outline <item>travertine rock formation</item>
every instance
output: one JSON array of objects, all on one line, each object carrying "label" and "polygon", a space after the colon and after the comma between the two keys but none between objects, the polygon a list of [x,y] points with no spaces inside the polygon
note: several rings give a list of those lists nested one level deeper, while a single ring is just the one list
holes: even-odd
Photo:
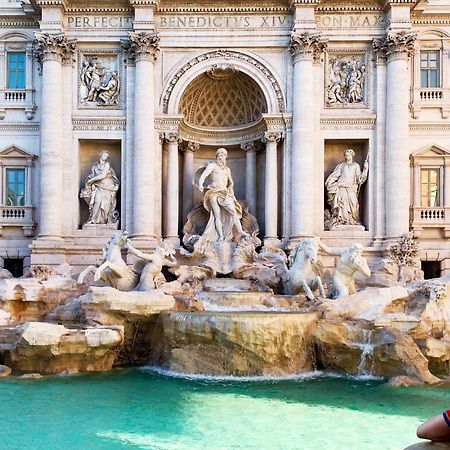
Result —
[{"label": "travertine rock formation", "polygon": [[287,313],[265,313],[248,311],[239,313],[231,312],[198,312],[194,313],[184,312],[163,312],[160,318],[154,343],[155,347],[153,362],[167,369],[181,372],[222,375],[268,375],[277,376],[311,371],[314,367],[314,353],[312,349],[313,329],[319,317],[318,313],[295,314]]},{"label": "travertine rock formation", "polygon": [[[79,371],[105,371],[111,369],[115,360],[115,350],[123,341],[123,327],[109,328],[100,328],[70,329],[60,325],[38,322],[28,322],[23,324],[15,330],[15,338],[7,355],[7,361],[11,367],[24,372],[38,372],[44,374],[49,374],[62,372],[75,373]],[[8,344],[0,342],[0,350]]]}]

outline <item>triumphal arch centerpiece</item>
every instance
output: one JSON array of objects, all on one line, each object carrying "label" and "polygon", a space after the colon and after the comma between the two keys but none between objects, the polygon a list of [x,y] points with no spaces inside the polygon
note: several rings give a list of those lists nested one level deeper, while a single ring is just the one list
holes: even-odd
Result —
[{"label": "triumphal arch centerpiece", "polygon": [[[421,243],[417,263],[431,276],[450,271],[450,126],[448,122],[450,108],[448,63],[449,11],[437,1],[387,1],[279,0],[233,4],[158,0],[118,0],[90,2],[65,0],[4,1],[0,3],[1,50],[0,105],[0,199],[1,265],[19,275],[29,266],[69,264],[79,272],[98,261],[102,248],[117,230],[127,230],[136,248],[147,252],[164,242],[188,252],[192,236],[202,236],[215,207],[236,212],[238,234],[258,231],[260,246],[290,250],[302,239],[318,236],[326,246],[350,246],[356,239],[372,264],[383,258],[393,241],[409,231]],[[203,169],[216,160],[217,149],[226,149],[226,166],[230,172],[232,196],[209,200],[198,184]],[[210,187],[212,171],[201,187]],[[332,265],[333,256],[325,256],[326,264]],[[217,237],[227,240],[220,229]]]}]

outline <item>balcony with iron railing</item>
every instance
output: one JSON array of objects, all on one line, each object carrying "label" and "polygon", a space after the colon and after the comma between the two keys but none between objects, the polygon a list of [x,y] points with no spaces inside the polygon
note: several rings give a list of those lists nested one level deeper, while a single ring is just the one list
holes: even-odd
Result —
[{"label": "balcony with iron railing", "polygon": [[4,227],[20,227],[23,229],[25,236],[32,236],[34,233],[35,222],[34,221],[34,206],[4,206],[0,205],[0,229]]},{"label": "balcony with iron railing", "polygon": [[411,222],[412,228],[415,232],[416,235],[419,235],[421,230],[425,228],[443,228],[444,230],[445,237],[450,237],[450,207],[425,207],[415,206],[411,208]]},{"label": "balcony with iron railing", "polygon": [[411,107],[414,118],[418,118],[418,114],[422,108],[436,108],[441,110],[441,114],[444,119],[448,118],[450,114],[450,88],[414,88]]}]

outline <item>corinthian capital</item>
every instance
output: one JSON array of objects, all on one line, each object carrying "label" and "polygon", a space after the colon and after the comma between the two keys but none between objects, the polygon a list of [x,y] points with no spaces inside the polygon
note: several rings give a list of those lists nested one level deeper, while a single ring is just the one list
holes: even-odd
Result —
[{"label": "corinthian capital", "polygon": [[417,33],[405,31],[395,32],[389,31],[384,39],[374,40],[373,45],[376,52],[380,55],[384,55],[387,59],[402,58],[408,58],[414,53],[414,43],[417,37]]},{"label": "corinthian capital", "polygon": [[200,144],[196,142],[190,141],[185,141],[182,150],[184,152],[193,152],[197,151],[200,147]]},{"label": "corinthian capital", "polygon": [[180,138],[180,136],[178,132],[165,132],[164,134],[164,138],[167,143],[176,143],[174,142],[180,143],[182,142]]},{"label": "corinthian capital", "polygon": [[35,42],[37,45],[35,55],[40,63],[48,59],[55,60],[62,62],[66,62],[70,61],[74,53],[76,45],[76,41],[74,40],[68,41],[64,34],[54,34],[35,32]]},{"label": "corinthian capital", "polygon": [[281,140],[282,136],[282,133],[277,131],[266,131],[262,140],[263,143],[271,142],[273,143],[277,143]]},{"label": "corinthian capital", "polygon": [[295,33],[295,32],[291,34],[291,40],[290,47],[291,53],[294,59],[298,58],[305,59],[314,59],[315,61],[319,60],[321,55],[327,47],[327,43],[325,39],[322,38],[320,33],[312,33],[308,32],[300,33]]},{"label": "corinthian capital", "polygon": [[136,32],[132,31],[134,32],[129,32],[129,41],[122,42],[122,46],[127,50],[130,57],[135,60],[146,59],[151,61],[155,61],[157,53],[159,50],[159,41],[160,39],[156,33],[150,32]]}]

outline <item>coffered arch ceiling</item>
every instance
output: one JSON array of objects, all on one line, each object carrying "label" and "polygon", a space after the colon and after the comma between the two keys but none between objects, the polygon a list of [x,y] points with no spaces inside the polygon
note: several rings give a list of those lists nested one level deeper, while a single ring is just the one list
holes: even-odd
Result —
[{"label": "coffered arch ceiling", "polygon": [[241,128],[253,125],[261,120],[262,114],[267,113],[268,108],[264,94],[259,86],[249,75],[237,70],[232,65],[224,66],[215,65],[209,70],[201,74],[190,83],[182,95],[179,106],[179,113],[183,114],[185,123],[193,127],[212,130],[217,129],[228,129]]}]

